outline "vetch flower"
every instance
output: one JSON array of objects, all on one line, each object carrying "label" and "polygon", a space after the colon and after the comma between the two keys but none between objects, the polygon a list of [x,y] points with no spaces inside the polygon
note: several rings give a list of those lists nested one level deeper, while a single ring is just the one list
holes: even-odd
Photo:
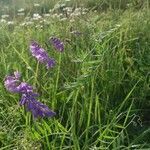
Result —
[{"label": "vetch flower", "polygon": [[49,40],[49,41],[55,48],[56,49],[61,52],[65,51],[64,50],[64,45],[62,41],[59,41],[61,40],[55,37],[51,37]]},{"label": "vetch flower", "polygon": [[51,117],[55,115],[56,115],[56,113],[49,109],[48,106],[45,105],[38,101],[37,102],[37,98],[39,95],[33,91],[35,89],[27,83],[25,82],[21,82],[20,79],[21,76],[19,72],[14,72],[14,74],[12,75],[6,76],[4,83],[5,86],[7,90],[11,92],[23,94],[22,95],[21,99],[20,102],[21,107],[23,104],[29,112],[30,111],[33,114],[34,118],[41,117]]},{"label": "vetch flower", "polygon": [[45,105],[35,99],[37,96],[38,95],[27,94],[23,94],[20,102],[20,105],[24,105],[26,107],[28,111],[31,111],[34,117],[34,118],[41,117],[54,117],[52,116],[56,115],[56,113],[49,109],[48,106]]},{"label": "vetch flower", "polygon": [[4,84],[7,90],[11,92],[18,92],[18,89],[17,88],[20,83],[20,79],[19,81],[20,77],[20,73],[16,71],[16,73],[15,71],[13,75],[6,76],[5,79]]},{"label": "vetch flower", "polygon": [[23,94],[27,94],[31,93],[32,95],[33,91],[33,87],[28,84],[25,82],[21,82],[16,88],[18,92],[19,90],[19,93]]},{"label": "vetch flower", "polygon": [[55,60],[54,59],[49,57],[45,50],[41,47],[40,46],[37,42],[33,41],[32,42],[30,46],[30,50],[32,54],[32,56],[33,56],[40,62],[46,64],[47,69],[54,67],[55,63]]}]

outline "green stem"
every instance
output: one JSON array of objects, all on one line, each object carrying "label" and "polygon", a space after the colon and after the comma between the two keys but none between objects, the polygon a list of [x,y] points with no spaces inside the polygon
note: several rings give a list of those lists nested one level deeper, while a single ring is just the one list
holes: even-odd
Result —
[{"label": "green stem", "polygon": [[34,85],[35,87],[38,81],[37,77],[38,78],[39,63],[39,61],[36,66],[35,74],[34,81]]},{"label": "green stem", "polygon": [[61,60],[61,53],[59,54],[58,67],[56,77],[56,79],[54,91],[54,98],[52,104],[52,108],[55,108],[55,106],[57,103],[56,95],[58,87],[58,85],[60,74]]}]

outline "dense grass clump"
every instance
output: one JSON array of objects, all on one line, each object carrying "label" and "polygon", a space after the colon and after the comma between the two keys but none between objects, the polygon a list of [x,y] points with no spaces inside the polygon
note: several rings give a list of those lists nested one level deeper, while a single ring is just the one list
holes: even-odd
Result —
[{"label": "dense grass clump", "polygon": [[[51,2],[45,0],[39,6],[24,0],[24,5],[17,3],[14,8],[10,7],[9,11],[3,10],[1,14],[7,13],[10,16],[2,16],[0,26],[0,95],[0,144],[2,150],[7,149],[30,150],[34,149],[55,150],[59,149],[78,150],[92,150],[96,149],[105,150],[150,149],[150,140],[149,136],[150,132],[150,119],[149,115],[150,111],[150,44],[150,22],[149,1],[133,1],[109,0],[101,1],[83,0],[82,4],[74,1],[62,1],[56,4],[56,0]],[[56,112],[55,118],[34,119],[31,114],[25,108],[18,106],[20,95],[9,93],[4,86],[4,79],[6,75],[12,73],[17,70],[22,73],[22,80],[36,87],[36,92],[40,94],[39,100]],[[29,45],[33,39],[37,41],[47,52],[50,57],[55,58],[56,66],[48,70],[45,66],[32,57],[29,49]],[[65,46],[63,52],[59,52],[55,48],[48,40],[54,36],[61,40]],[[26,6],[22,12],[23,14],[16,9],[22,6]],[[2,4],[8,5],[3,2]]]}]

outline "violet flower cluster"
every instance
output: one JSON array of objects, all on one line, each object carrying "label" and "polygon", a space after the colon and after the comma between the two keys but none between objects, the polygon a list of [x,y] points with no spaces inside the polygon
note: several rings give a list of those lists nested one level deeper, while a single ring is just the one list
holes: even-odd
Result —
[{"label": "violet flower cluster", "polygon": [[49,40],[49,41],[55,48],[57,50],[61,52],[65,51],[64,50],[64,46],[63,42],[59,39],[55,37],[51,37]]},{"label": "violet flower cluster", "polygon": [[[8,91],[13,93],[17,93],[21,94],[21,98],[20,103],[21,107],[23,104],[29,112],[30,111],[33,114],[34,118],[41,117],[51,117],[55,115],[56,113],[49,109],[48,106],[45,105],[38,101],[37,100],[38,94],[34,92],[34,90],[32,86],[25,82],[20,81],[21,76],[19,72],[15,71],[13,75],[9,75],[5,77],[4,85]],[[37,42],[33,41],[32,41],[30,45],[30,51],[32,55],[33,56],[41,63],[46,65],[47,69],[53,68],[55,64],[55,60],[54,59],[49,57],[48,54]],[[58,51],[62,52],[64,49],[64,47],[63,42],[62,42],[58,39],[54,37],[50,39],[53,45]]]},{"label": "violet flower cluster", "polygon": [[37,42],[33,41],[32,42],[30,46],[30,50],[32,54],[32,56],[33,56],[40,62],[46,64],[47,69],[54,67],[55,63],[55,60],[54,59],[49,57],[45,50],[41,47],[40,46]]},{"label": "violet flower cluster", "polygon": [[[33,57],[34,57],[40,62],[46,65],[47,69],[49,69],[55,66],[55,62],[54,58],[50,58],[48,55],[48,54],[37,42],[33,41],[32,41],[30,45],[30,51]],[[61,42],[58,38],[54,37],[51,37],[49,41],[55,48],[56,49],[60,52],[63,52],[64,50],[64,46],[63,42]]]},{"label": "violet flower cluster", "polygon": [[21,76],[19,72],[15,71],[13,75],[6,76],[5,79],[4,84],[7,90],[13,93],[19,93],[23,96],[21,96],[20,104],[21,106],[24,105],[28,111],[29,111],[33,114],[34,118],[41,117],[53,117],[56,113],[49,109],[48,106],[45,105],[38,101],[37,100],[38,94],[33,91],[33,87],[29,85],[29,84],[25,82],[21,82],[20,79]]}]

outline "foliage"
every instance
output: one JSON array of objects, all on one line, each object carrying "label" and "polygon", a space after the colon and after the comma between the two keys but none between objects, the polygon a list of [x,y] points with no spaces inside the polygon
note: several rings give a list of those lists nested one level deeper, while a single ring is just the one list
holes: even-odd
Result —
[{"label": "foliage", "polygon": [[[26,12],[25,15],[32,18],[34,11],[42,16],[42,20],[32,20],[34,24],[24,25],[24,18],[18,17],[13,18],[14,24],[4,23],[0,23],[0,107],[0,140],[1,150],[8,149],[22,149],[26,150],[39,149],[61,150],[66,149],[79,150],[108,149],[112,150],[143,149],[150,148],[150,141],[149,137],[150,131],[149,125],[150,125],[149,111],[150,105],[150,74],[149,70],[150,66],[150,30],[150,16],[148,2],[143,2],[139,8],[132,6],[126,8],[121,4],[122,9],[114,9],[121,7],[117,4],[125,1],[111,1],[113,0],[99,1],[109,6],[108,10],[104,7],[98,11],[93,11],[99,9],[98,1],[83,1],[84,6],[88,6],[88,11],[72,19],[69,15],[66,20],[54,16],[45,18],[43,13],[47,13],[42,5],[42,9],[31,9],[30,14]],[[46,104],[57,113],[56,117],[51,119],[41,119],[33,120],[31,114],[18,105],[18,95],[8,93],[4,87],[4,76],[15,70],[22,72],[23,79],[32,85],[36,86],[41,98],[40,101]],[[57,60],[56,65],[53,69],[47,70],[43,65],[38,63],[31,55],[29,51],[29,44],[31,40],[38,41],[49,54]],[[65,48],[63,53],[57,52],[48,42],[49,38],[54,35],[58,37],[65,43]],[[61,13],[61,7],[53,13]],[[73,5],[75,10],[73,1],[67,5]]]}]

